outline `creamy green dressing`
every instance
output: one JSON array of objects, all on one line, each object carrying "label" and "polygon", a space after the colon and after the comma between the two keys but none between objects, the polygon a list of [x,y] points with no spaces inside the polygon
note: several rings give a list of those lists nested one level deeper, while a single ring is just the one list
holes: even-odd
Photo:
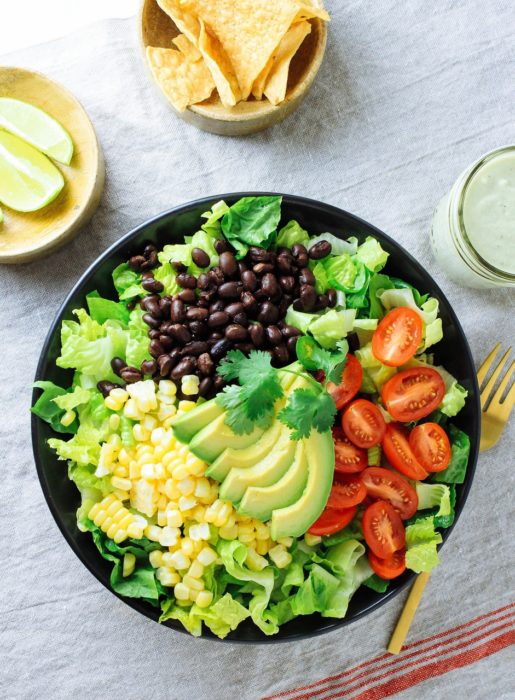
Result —
[{"label": "creamy green dressing", "polygon": [[497,155],[483,164],[472,177],[466,189],[463,204],[463,220],[466,233],[471,244],[480,256],[488,263],[499,270],[515,275],[515,151],[511,150]]}]

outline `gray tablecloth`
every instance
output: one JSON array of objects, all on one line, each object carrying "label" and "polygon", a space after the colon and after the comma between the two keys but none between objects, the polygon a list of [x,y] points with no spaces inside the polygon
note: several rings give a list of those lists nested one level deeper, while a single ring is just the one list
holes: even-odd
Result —
[{"label": "gray tablecloth", "polygon": [[[93,120],[106,155],[108,180],[101,206],[93,220],[69,246],[44,261],[0,270],[0,327],[2,331],[0,372],[2,473],[0,479],[1,594],[0,611],[0,696],[6,698],[126,699],[257,698],[318,681],[382,654],[403,603],[404,596],[350,627],[310,641],[278,646],[243,647],[191,639],[147,620],[115,598],[91,576],[67,546],[50,516],[37,480],[30,447],[29,420],[30,385],[43,339],[60,302],[88,264],[119,236],[157,212],[200,196],[246,189],[273,190],[307,195],[346,208],[382,228],[418,257],[444,289],[462,322],[477,362],[498,339],[506,342],[513,333],[513,297],[508,290],[477,292],[458,287],[444,277],[432,257],[428,237],[433,208],[460,171],[483,152],[515,139],[515,19],[511,0],[443,0],[438,3],[360,0],[327,3],[333,17],[326,59],[313,90],[296,114],[274,129],[252,137],[231,140],[199,132],[176,118],[149,80],[139,52],[135,21],[106,21],[61,40],[5,57],[2,63],[36,68],[68,86],[81,100]],[[442,566],[432,575],[409,640],[424,639],[513,602],[515,559],[513,544],[513,430],[497,448],[482,456],[467,507],[442,554]],[[402,698],[513,698],[514,647],[496,643],[449,672],[402,691]],[[344,687],[330,692],[355,697]]]}]

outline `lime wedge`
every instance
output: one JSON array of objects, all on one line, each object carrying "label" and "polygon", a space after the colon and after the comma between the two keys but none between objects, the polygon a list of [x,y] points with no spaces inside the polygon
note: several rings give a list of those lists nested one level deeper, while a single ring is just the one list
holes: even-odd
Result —
[{"label": "lime wedge", "polygon": [[61,191],[64,185],[64,179],[61,173],[53,163],[44,155],[23,140],[12,134],[0,130],[0,202],[17,211],[28,212],[37,210],[45,206],[55,199]]},{"label": "lime wedge", "polygon": [[70,135],[55,119],[42,110],[28,103],[16,99],[4,97],[0,99],[0,127],[22,138],[36,148],[52,158],[67,165],[71,162],[74,148]]}]

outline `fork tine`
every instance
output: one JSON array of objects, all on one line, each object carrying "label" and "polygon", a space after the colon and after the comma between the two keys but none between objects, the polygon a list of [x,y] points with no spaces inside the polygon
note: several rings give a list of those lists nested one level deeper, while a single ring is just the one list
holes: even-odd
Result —
[{"label": "fork tine", "polygon": [[500,342],[495,345],[493,349],[484,361],[481,366],[477,372],[477,377],[479,388],[485,379],[494,359],[498,352],[501,346]]},{"label": "fork tine", "polygon": [[480,393],[481,401],[481,405],[484,410],[490,394],[511,352],[511,346],[503,356],[494,370],[490,378],[487,383],[483,389]]}]

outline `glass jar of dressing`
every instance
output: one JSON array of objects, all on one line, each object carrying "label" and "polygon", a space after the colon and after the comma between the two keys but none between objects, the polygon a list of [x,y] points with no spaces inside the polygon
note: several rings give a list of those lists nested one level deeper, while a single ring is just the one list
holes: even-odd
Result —
[{"label": "glass jar of dressing", "polygon": [[466,286],[481,288],[505,286],[515,286],[515,144],[497,149],[485,155],[461,174],[449,192],[440,202],[434,214],[431,236],[433,251],[438,262],[451,279]]}]

